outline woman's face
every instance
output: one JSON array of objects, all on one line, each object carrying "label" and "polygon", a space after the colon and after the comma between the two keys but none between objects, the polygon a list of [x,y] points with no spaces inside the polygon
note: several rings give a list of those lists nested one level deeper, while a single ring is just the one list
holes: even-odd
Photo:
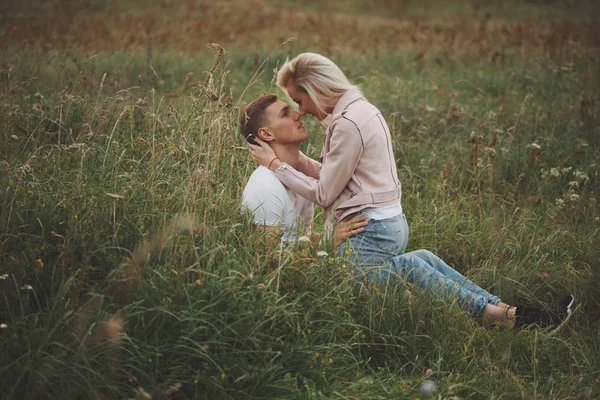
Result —
[{"label": "woman's face", "polygon": [[309,114],[316,118],[317,120],[321,121],[327,117],[327,114],[320,113],[315,104],[308,94],[303,90],[292,83],[291,83],[286,86],[287,93],[293,101],[298,105],[301,115]]}]

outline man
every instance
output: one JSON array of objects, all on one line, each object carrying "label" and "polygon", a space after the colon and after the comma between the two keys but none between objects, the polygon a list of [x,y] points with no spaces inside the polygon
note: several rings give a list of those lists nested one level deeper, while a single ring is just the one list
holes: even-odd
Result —
[{"label": "man", "polygon": [[[305,156],[299,149],[302,142],[309,138],[309,134],[300,121],[301,114],[294,110],[286,103],[278,99],[277,95],[267,94],[256,99],[247,106],[240,115],[240,130],[245,139],[252,143],[252,138],[257,137],[269,144],[276,154],[277,158],[307,175],[318,179],[320,167],[319,163]],[[309,233],[314,215],[314,207],[313,203],[287,189],[274,175],[270,169],[260,166],[252,174],[243,192],[242,205],[252,213],[255,225],[262,227],[270,237],[280,237],[283,245],[298,238],[298,233]],[[366,218],[362,217],[356,220],[345,223],[336,228],[335,239],[341,241],[362,231],[362,226],[366,225]]]},{"label": "man", "polygon": [[[531,324],[551,329],[551,334],[557,332],[570,317],[574,300],[573,295],[568,295],[555,305],[551,312],[535,307],[523,305],[515,307],[504,303],[467,279],[428,250],[417,250],[395,256],[388,260],[387,265],[363,268],[356,272],[366,275],[371,282],[383,282],[400,278],[440,295],[457,297],[464,308],[489,323],[499,323],[518,329]],[[276,155],[271,162],[278,159],[310,177],[319,178],[320,164],[304,155],[299,149],[300,144],[310,136],[300,121],[301,115],[274,95],[270,94],[259,97],[247,106],[240,115],[240,132],[248,142],[253,143],[256,136],[268,145]],[[298,239],[298,231],[310,229],[314,212],[312,203],[288,190],[275,176],[273,171],[260,165],[251,176],[244,191],[242,203],[253,215],[255,225],[263,227],[271,235],[281,235],[282,244]],[[367,224],[365,215],[349,221],[337,223],[334,234],[335,247],[344,240],[361,232]]]}]

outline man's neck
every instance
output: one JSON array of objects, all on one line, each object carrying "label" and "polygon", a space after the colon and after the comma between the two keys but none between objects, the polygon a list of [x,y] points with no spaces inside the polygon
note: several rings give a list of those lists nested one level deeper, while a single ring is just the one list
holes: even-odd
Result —
[{"label": "man's neck", "polygon": [[297,169],[300,159],[300,153],[298,145],[280,145],[277,143],[272,143],[271,146],[276,155],[282,163],[284,162],[296,169]]}]

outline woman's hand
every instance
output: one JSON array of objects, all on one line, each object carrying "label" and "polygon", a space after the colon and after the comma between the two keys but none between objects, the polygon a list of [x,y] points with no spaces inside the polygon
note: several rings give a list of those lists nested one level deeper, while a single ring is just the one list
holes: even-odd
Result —
[{"label": "woman's hand", "polygon": [[257,137],[253,137],[253,140],[258,144],[256,145],[248,143],[248,147],[252,157],[257,164],[273,169],[273,170],[277,168],[279,164],[278,159],[273,162],[277,157],[272,149],[268,144]]},{"label": "woman's hand", "polygon": [[364,227],[368,225],[367,219],[367,215],[360,215],[347,221],[342,221],[336,224],[334,231],[334,249],[338,247],[341,243],[350,237],[354,236],[364,231]]}]

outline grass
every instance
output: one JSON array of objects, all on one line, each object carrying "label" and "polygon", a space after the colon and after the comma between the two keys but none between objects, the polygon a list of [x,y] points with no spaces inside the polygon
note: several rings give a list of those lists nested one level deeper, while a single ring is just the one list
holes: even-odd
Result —
[{"label": "grass", "polygon": [[[154,1],[143,8],[135,2],[92,4],[92,9],[56,2],[7,12],[1,41],[0,104],[0,186],[4,194],[0,208],[0,324],[0,382],[6,398],[259,398],[423,398],[418,388],[426,378],[437,382],[436,398],[598,398],[600,363],[598,259],[600,255],[599,168],[598,36],[593,27],[595,5],[581,5],[583,12],[561,17],[566,2],[527,2],[518,15],[510,15],[505,5],[453,3],[438,11],[439,3],[399,3],[407,12],[396,16],[380,2],[356,2],[347,8],[333,4],[333,15],[316,3],[304,10],[292,3],[230,2],[228,7],[203,5],[201,21],[196,6]],[[497,327],[484,327],[447,299],[435,298],[400,283],[372,288],[355,279],[342,259],[316,256],[328,245],[302,246],[277,257],[267,253],[239,208],[242,189],[254,168],[235,125],[239,107],[259,93],[273,91],[272,70],[288,56],[305,50],[319,51],[333,58],[383,112],[392,132],[405,209],[411,230],[409,249],[428,248],[509,304],[527,301],[546,306],[567,290],[574,292],[581,306],[565,331],[549,339],[537,330],[513,332]],[[317,158],[324,128],[307,121],[312,136],[302,150]],[[60,6],[73,8],[75,18],[67,24],[57,24]],[[226,47],[228,55],[218,46],[204,47],[211,40]],[[413,301],[403,294],[408,288],[416,293]],[[298,40],[279,45],[293,35]]]}]

